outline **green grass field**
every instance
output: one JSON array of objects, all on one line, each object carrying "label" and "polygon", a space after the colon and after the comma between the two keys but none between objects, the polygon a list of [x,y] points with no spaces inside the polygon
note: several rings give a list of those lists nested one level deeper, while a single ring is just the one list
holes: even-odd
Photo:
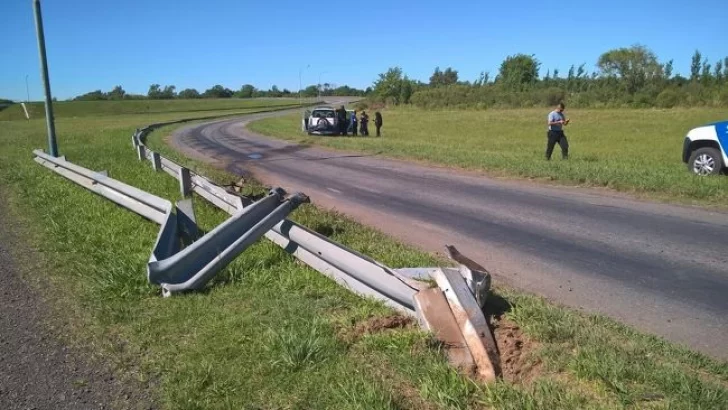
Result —
[{"label": "green grass field", "polygon": [[[55,118],[74,117],[85,117],[101,115],[146,114],[181,113],[186,112],[194,116],[208,112],[216,112],[235,111],[273,107],[297,106],[299,103],[297,99],[288,98],[270,99],[231,99],[222,99],[188,100],[183,99],[167,100],[134,100],[112,101],[64,101],[53,103]],[[0,111],[0,121],[19,120],[25,120],[25,115],[20,104],[14,104]],[[43,102],[33,102],[27,106],[31,119],[45,118],[45,111]]]},{"label": "green grass field", "polygon": [[[513,369],[505,380],[488,387],[460,376],[445,364],[443,354],[427,335],[415,328],[363,330],[394,312],[373,302],[362,300],[300,263],[264,239],[243,253],[203,292],[162,299],[158,288],[147,284],[145,266],[159,227],[68,181],[32,161],[32,149],[45,147],[44,121],[0,121],[0,174],[3,197],[27,227],[27,246],[39,262],[24,273],[32,281],[48,281],[49,298],[71,324],[68,341],[86,346],[115,365],[120,373],[152,386],[162,407],[172,409],[256,408],[267,409],[317,408],[346,409],[608,409],[616,408],[699,409],[728,408],[728,365],[647,336],[605,318],[582,314],[509,289],[499,288],[497,292],[513,306],[501,321],[518,337],[522,352],[511,357]],[[129,140],[134,129],[150,122],[148,114],[58,118],[59,151],[75,163],[96,170],[108,170],[110,176],[171,200],[179,197],[177,181],[163,173],[155,173],[148,163],[138,162]],[[440,261],[339,216],[307,205],[296,211],[292,218],[393,267],[432,265]],[[236,177],[181,157],[161,142],[170,127],[151,133],[149,145],[226,184]],[[198,198],[194,201],[199,222],[208,230],[227,216]],[[190,117],[189,112],[152,115],[153,122]]]},{"label": "green grass field", "polygon": [[727,110],[715,109],[626,110],[566,110],[573,123],[565,128],[570,144],[570,159],[562,162],[558,145],[550,162],[544,160],[547,109],[468,111],[427,111],[409,108],[384,110],[383,138],[310,137],[300,132],[300,115],[266,119],[250,124],[251,129],[262,134],[312,144],[318,144],[338,149],[353,150],[453,167],[484,171],[495,176],[531,178],[562,183],[604,187],[657,199],[726,207],[728,203],[728,177],[695,178],[681,161],[683,139],[688,130],[705,123],[728,118]]}]

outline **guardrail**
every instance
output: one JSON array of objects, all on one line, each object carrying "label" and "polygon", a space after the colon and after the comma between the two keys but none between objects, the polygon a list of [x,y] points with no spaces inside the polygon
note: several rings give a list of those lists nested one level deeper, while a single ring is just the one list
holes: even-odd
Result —
[{"label": "guardrail", "polygon": [[[435,333],[436,337],[448,345],[448,356],[453,364],[477,375],[486,382],[494,381],[501,373],[499,353],[485,315],[482,310],[490,287],[490,277],[483,267],[459,254],[454,247],[447,247],[449,256],[459,263],[459,268],[416,268],[394,269],[333,241],[286,218],[289,213],[308,199],[301,193],[285,198],[285,192],[279,188],[272,189],[268,196],[256,202],[232,192],[147,148],[144,142],[147,133],[160,126],[189,121],[181,120],[151,125],[137,130],[132,136],[132,143],[140,161],[150,161],[155,170],[167,173],[178,180],[182,197],[196,193],[220,209],[230,214],[230,218],[203,237],[199,236],[191,201],[186,199],[173,203],[111,178],[104,172],[95,172],[68,162],[65,157],[54,158],[38,150],[34,151],[36,161],[71,180],[161,225],[147,268],[148,280],[161,286],[165,297],[177,292],[202,288],[212,277],[257,239],[264,236],[312,268],[334,280],[344,287],[364,297],[373,298],[405,314],[417,317],[422,327]],[[436,281],[438,288],[434,288],[422,279]]]},{"label": "guardrail", "polygon": [[[230,218],[199,239],[198,230],[190,201],[179,201],[175,207],[171,202],[111,178],[104,172],[95,172],[69,162],[63,157],[59,158],[53,157],[39,150],[34,150],[35,161],[74,182],[160,225],[160,230],[147,265],[148,281],[162,287],[164,297],[176,292],[200,289],[213,277],[238,255],[302,203],[309,200],[301,193],[285,198],[286,192],[279,188],[272,190],[268,196],[244,208],[239,209],[232,213]],[[189,244],[182,250],[182,242]]]},{"label": "guardrail", "polygon": [[[362,296],[376,299],[391,307],[409,315],[415,315],[414,296],[421,286],[414,281],[409,280],[383,264],[332,241],[288,219],[284,219],[265,233],[266,237],[309,266],[334,280],[341,285]],[[232,214],[245,207],[243,198],[205,178],[147,148],[143,141],[146,135],[153,128],[145,127],[136,131],[132,136],[132,142],[140,160],[149,160],[155,169],[163,171],[176,178],[180,183],[180,191],[183,196],[195,192],[223,211]]]}]

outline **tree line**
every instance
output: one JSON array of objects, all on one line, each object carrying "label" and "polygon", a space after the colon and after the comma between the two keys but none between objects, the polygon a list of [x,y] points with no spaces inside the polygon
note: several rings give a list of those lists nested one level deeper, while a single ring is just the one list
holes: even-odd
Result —
[{"label": "tree line", "polygon": [[373,101],[390,105],[409,104],[424,108],[470,108],[551,106],[563,100],[573,107],[631,107],[638,108],[659,107],[663,108],[705,106],[728,107],[728,56],[711,63],[696,50],[692,57],[689,77],[673,74],[673,59],[662,63],[654,53],[642,44],[608,51],[599,56],[594,72],[587,70],[586,64],[572,65],[565,74],[556,69],[546,71],[545,76],[540,76],[541,64],[535,55],[519,54],[508,56],[500,65],[497,75],[493,79],[489,72],[483,72],[474,81],[460,81],[458,71],[450,67],[443,70],[436,67],[428,83],[411,79],[398,67],[393,67],[381,74],[374,83],[369,98]]},{"label": "tree line", "polygon": [[[297,91],[293,92],[285,88],[281,91],[275,84],[268,90],[261,90],[250,84],[245,84],[235,91],[221,85],[215,85],[201,93],[193,88],[182,89],[178,93],[175,85],[169,85],[151,84],[146,95],[127,93],[120,85],[107,92],[96,90],[73,98],[74,101],[130,100],[152,99],[156,100],[173,99],[229,98],[262,98],[295,97],[299,95]],[[300,91],[302,97],[331,96],[363,96],[365,91],[350,87],[345,85],[336,87],[326,83],[320,86],[316,85],[311,85]]]}]

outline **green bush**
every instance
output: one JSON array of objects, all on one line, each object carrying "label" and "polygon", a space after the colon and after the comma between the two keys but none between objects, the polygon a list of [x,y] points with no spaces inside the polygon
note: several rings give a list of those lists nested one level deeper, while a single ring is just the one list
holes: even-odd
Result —
[{"label": "green bush", "polygon": [[656,101],[656,105],[661,108],[672,108],[681,104],[681,96],[676,90],[672,89],[665,89],[657,96]]}]

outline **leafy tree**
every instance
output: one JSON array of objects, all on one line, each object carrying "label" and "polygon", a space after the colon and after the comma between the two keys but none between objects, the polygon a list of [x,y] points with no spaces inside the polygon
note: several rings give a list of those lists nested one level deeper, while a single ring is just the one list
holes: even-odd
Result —
[{"label": "leafy tree", "polygon": [[702,63],[702,67],[701,80],[703,84],[708,85],[710,84],[712,80],[711,66],[708,62],[706,58]]},{"label": "leafy tree", "polygon": [[719,59],[716,63],[715,65],[714,72],[714,76],[719,83],[722,82],[723,78],[723,61]]},{"label": "leafy tree", "polygon": [[221,85],[214,85],[214,86],[202,93],[202,98],[231,98],[235,92]]},{"label": "leafy tree", "polygon": [[184,89],[178,93],[177,97],[183,99],[196,99],[201,98],[201,96],[199,92],[195,89],[187,88],[188,89]]},{"label": "leafy tree", "polygon": [[163,99],[172,99],[176,97],[176,86],[172,85],[169,85],[164,87],[164,88],[161,92],[160,98]]},{"label": "leafy tree", "polygon": [[663,70],[665,78],[669,80],[672,76],[673,72],[673,60],[671,59],[664,65]]},{"label": "leafy tree", "polygon": [[629,48],[621,48],[608,51],[602,54],[599,58],[597,64],[603,75],[610,77],[619,77],[623,85],[625,86],[628,93],[633,94],[651,80],[662,76],[662,66],[658,61],[656,56],[652,51],[641,45],[636,45]]},{"label": "leafy tree", "polygon": [[401,92],[403,77],[402,69],[399,67],[392,67],[387,70],[387,72],[379,74],[379,78],[375,82],[373,91],[376,96],[384,101],[391,100],[395,105],[400,103]]},{"label": "leafy tree", "polygon": [[107,99],[107,95],[100,90],[96,90],[76,97],[75,96],[74,100],[79,101],[100,101],[105,100]]},{"label": "leafy tree", "polygon": [[126,95],[126,93],[121,86],[115,86],[107,95],[107,99],[112,100],[121,100],[125,99]]},{"label": "leafy tree", "polygon": [[147,95],[148,98],[153,99],[160,99],[162,93],[160,87],[162,87],[158,84],[151,84],[149,88]]},{"label": "leafy tree", "polygon": [[253,85],[249,84],[244,84],[241,88],[237,94],[237,97],[242,98],[252,98],[256,91],[256,89]]},{"label": "leafy tree", "polygon": [[434,72],[430,78],[430,86],[437,87],[441,86],[445,86],[455,84],[458,82],[458,72],[449,67],[443,72],[437,66]]},{"label": "leafy tree", "polygon": [[521,89],[528,85],[535,83],[538,79],[538,75],[540,63],[533,55],[517,54],[512,56],[508,56],[501,64],[498,77],[496,81],[501,83],[506,87],[512,89]]},{"label": "leafy tree", "polygon": [[697,49],[693,55],[691,62],[691,75],[690,79],[694,81],[697,81],[700,75],[701,64],[702,56],[701,54]]}]

